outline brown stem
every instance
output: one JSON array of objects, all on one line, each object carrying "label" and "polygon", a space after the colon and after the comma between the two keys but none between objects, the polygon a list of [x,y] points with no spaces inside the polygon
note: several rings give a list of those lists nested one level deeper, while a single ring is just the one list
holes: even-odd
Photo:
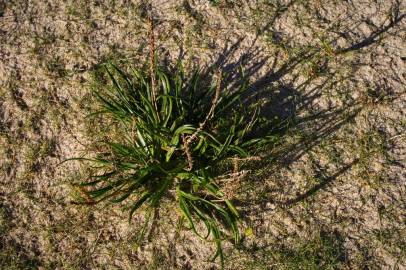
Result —
[{"label": "brown stem", "polygon": [[214,97],[212,103],[212,105],[204,121],[203,121],[192,135],[187,137],[182,136],[183,142],[183,146],[188,162],[188,171],[191,171],[193,167],[193,161],[189,146],[196,138],[198,133],[202,130],[214,113],[215,108],[217,104],[217,102],[219,98],[221,87],[222,72],[220,69],[218,72],[218,81]]},{"label": "brown stem", "polygon": [[186,142],[189,144],[197,137],[198,132],[199,132],[202,130],[214,113],[215,108],[217,104],[220,95],[221,85],[222,76],[222,72],[220,69],[218,72],[218,82],[216,88],[214,97],[212,101],[212,105],[205,119],[201,124],[200,122],[198,129],[190,136]]},{"label": "brown stem", "polygon": [[183,135],[182,134],[182,138],[184,147],[184,151],[186,155],[188,163],[189,168],[186,170],[191,171],[193,167],[193,161],[192,156],[189,149],[189,143],[190,143],[188,139]]},{"label": "brown stem", "polygon": [[152,15],[152,11],[151,9],[151,14],[149,17],[149,39],[150,59],[150,70],[151,84],[152,98],[152,102],[156,110],[157,110],[156,97],[157,97],[156,88],[156,80],[155,73],[156,75],[155,58],[155,46],[154,27],[154,23]]}]

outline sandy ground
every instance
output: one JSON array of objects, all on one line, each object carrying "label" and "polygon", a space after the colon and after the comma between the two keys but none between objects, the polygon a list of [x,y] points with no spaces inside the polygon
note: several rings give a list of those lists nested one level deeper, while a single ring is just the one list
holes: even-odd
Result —
[{"label": "sandy ground", "polygon": [[[406,84],[406,2],[386,0],[344,1],[260,1],[177,1],[151,1],[158,24],[156,31],[160,63],[169,65],[181,60],[186,68],[199,65],[208,69],[221,68],[229,74],[229,83],[238,81],[238,69],[241,65],[251,77],[250,91],[264,102],[263,114],[283,127],[276,130],[280,140],[262,161],[243,165],[252,170],[236,194],[243,217],[241,229],[246,235],[237,249],[225,242],[226,269],[406,269],[406,175],[405,170]],[[172,202],[165,202],[156,225],[143,246],[136,245],[136,234],[141,216],[130,226],[121,206],[101,206],[90,208],[71,204],[69,184],[86,174],[86,169],[75,163],[58,164],[65,159],[86,154],[92,141],[98,139],[94,124],[84,119],[94,101],[91,96],[91,73],[99,64],[109,60],[124,65],[139,66],[147,60],[147,27],[143,2],[138,1],[0,0],[0,182],[0,269],[218,269],[219,265],[208,260],[213,251],[212,244],[200,241],[190,232],[175,233],[176,213]]]}]

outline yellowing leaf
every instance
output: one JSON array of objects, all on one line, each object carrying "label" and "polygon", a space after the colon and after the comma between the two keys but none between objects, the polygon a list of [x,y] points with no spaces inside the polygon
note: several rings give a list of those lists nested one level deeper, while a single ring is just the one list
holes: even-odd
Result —
[{"label": "yellowing leaf", "polygon": [[247,237],[255,236],[254,235],[253,230],[250,226],[249,228],[246,228],[244,232]]}]

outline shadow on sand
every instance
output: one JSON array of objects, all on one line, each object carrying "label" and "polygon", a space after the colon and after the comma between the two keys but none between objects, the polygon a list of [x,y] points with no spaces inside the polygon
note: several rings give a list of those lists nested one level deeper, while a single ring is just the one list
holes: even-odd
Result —
[{"label": "shadow on sand", "polygon": [[[304,49],[281,64],[278,56],[281,52],[277,51],[274,57],[264,57],[255,39],[251,46],[235,60],[236,55],[244,39],[242,38],[224,47],[221,54],[205,72],[207,76],[215,70],[220,68],[227,74],[226,83],[229,87],[237,87],[242,78],[240,67],[244,67],[244,74],[249,78],[257,78],[249,83],[249,92],[245,97],[243,102],[250,103],[263,99],[267,100],[265,104],[261,109],[262,116],[269,122],[263,129],[279,138],[283,138],[294,131],[302,133],[301,139],[282,148],[272,150],[269,155],[253,165],[253,170],[272,165],[271,170],[254,179],[260,186],[277,168],[288,167],[325,139],[332,135],[343,126],[352,121],[360,112],[364,105],[362,101],[350,98],[350,95],[342,96],[340,105],[336,105],[332,102],[323,107],[318,105],[317,100],[334,85],[344,81],[349,81],[353,80],[352,74],[345,77],[337,78],[334,70],[329,68],[329,62],[346,53],[360,51],[380,41],[382,35],[400,24],[406,14],[400,14],[395,5],[392,18],[390,22],[380,26],[375,26],[375,30],[368,36],[344,48],[335,48],[331,53],[331,57],[317,58],[319,49]],[[302,201],[328,186],[340,176],[352,168],[358,162],[356,158],[347,164],[343,164],[334,172],[329,174],[321,168],[318,169],[320,182],[309,189],[286,200],[276,202],[271,198],[266,196],[258,200],[253,200],[247,203],[260,205],[264,211],[266,203],[270,201],[285,207]],[[307,63],[316,63],[315,72],[306,76],[297,76],[297,70]],[[258,31],[258,35],[271,27],[276,18],[274,18],[263,28]],[[265,70],[265,73],[258,76],[259,72]],[[356,68],[357,63],[353,63],[352,68]],[[279,17],[283,12],[274,15]],[[346,35],[341,33],[341,37]],[[333,44],[334,40],[329,41]]]}]

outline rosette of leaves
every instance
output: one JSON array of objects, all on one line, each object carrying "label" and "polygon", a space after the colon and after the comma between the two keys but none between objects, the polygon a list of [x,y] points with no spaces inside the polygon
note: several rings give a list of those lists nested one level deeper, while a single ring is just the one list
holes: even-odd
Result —
[{"label": "rosette of leaves", "polygon": [[[182,69],[170,75],[158,69],[147,75],[137,70],[125,72],[113,64],[105,65],[105,75],[110,82],[94,92],[99,102],[99,110],[93,114],[100,114],[111,119],[119,130],[120,140],[104,142],[106,151],[98,153],[92,158],[78,158],[93,163],[96,173],[90,179],[79,184],[81,192],[79,203],[92,204],[103,202],[117,203],[130,201],[129,215],[130,221],[134,212],[141,207],[146,207],[148,213],[159,207],[163,197],[174,194],[176,202],[186,226],[198,236],[215,242],[218,247],[213,259],[219,256],[223,266],[223,257],[221,241],[226,238],[239,242],[240,238],[238,226],[239,214],[230,197],[221,187],[217,180],[219,176],[218,164],[228,159],[249,157],[257,146],[267,144],[268,138],[254,138],[252,132],[257,122],[257,109],[253,106],[245,106],[241,100],[241,95],[246,91],[248,82],[243,78],[239,88],[233,90],[222,86],[221,75],[210,84],[201,79],[201,72],[196,70],[188,80]],[[203,232],[197,229],[196,222],[202,222],[207,229]],[[232,177],[227,181],[233,181]]]}]

